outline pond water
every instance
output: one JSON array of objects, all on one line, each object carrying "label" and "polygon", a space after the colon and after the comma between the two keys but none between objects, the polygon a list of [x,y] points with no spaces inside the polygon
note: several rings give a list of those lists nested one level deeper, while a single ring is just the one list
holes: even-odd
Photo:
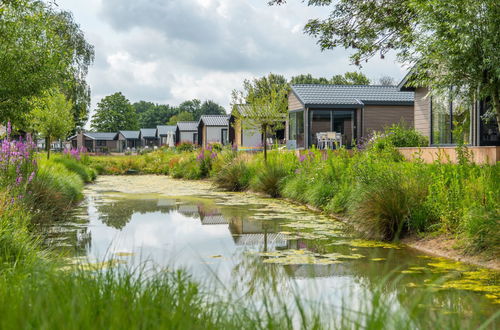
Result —
[{"label": "pond water", "polygon": [[[377,293],[384,302],[390,301],[391,308],[410,314],[416,305],[428,315],[445,314],[478,324],[486,320],[499,310],[500,294],[499,273],[476,268],[441,258],[433,257],[403,246],[361,240],[350,234],[341,223],[301,207],[283,201],[259,197],[252,194],[217,192],[209,183],[181,181],[159,176],[138,176],[116,177],[104,176],[86,188],[84,202],[77,208],[73,219],[46,225],[42,228],[46,245],[91,268],[118,265],[166,270],[185,267],[196,279],[211,285],[216,289],[258,299],[272,285],[283,299],[291,299],[298,294],[304,301],[326,304],[333,308],[366,309]],[[432,296],[423,293],[432,290]]]}]

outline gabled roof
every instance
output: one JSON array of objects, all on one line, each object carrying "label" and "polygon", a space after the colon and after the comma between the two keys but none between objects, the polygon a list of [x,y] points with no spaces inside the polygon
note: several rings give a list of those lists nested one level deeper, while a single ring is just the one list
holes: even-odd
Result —
[{"label": "gabled roof", "polygon": [[202,115],[200,119],[198,124],[199,126],[199,123],[203,122],[205,126],[228,126],[229,124],[229,116],[227,115]]},{"label": "gabled roof", "polygon": [[292,85],[292,91],[303,104],[306,107],[324,107],[328,106],[347,107],[354,107],[358,108],[364,105],[412,105],[414,101],[414,92],[401,92],[397,86],[365,85],[325,85],[303,84]]},{"label": "gabled roof", "polygon": [[168,134],[168,132],[175,132],[176,128],[176,126],[174,125],[158,125],[157,127],[157,131],[159,136],[164,136]]},{"label": "gabled roof", "polygon": [[140,137],[140,131],[127,131],[123,130],[118,132],[125,137],[124,138],[126,139],[139,139]]},{"label": "gabled roof", "polygon": [[144,129],[140,129],[141,137],[144,138],[156,138],[156,132],[157,132],[156,128],[142,128]]},{"label": "gabled roof", "polygon": [[106,140],[108,141],[117,139],[116,138],[118,133],[104,132],[85,132],[87,133],[83,133],[83,135],[91,139],[96,140]]},{"label": "gabled roof", "polygon": [[197,131],[198,129],[198,122],[192,121],[187,121],[183,122],[178,122],[177,125],[180,131]]}]

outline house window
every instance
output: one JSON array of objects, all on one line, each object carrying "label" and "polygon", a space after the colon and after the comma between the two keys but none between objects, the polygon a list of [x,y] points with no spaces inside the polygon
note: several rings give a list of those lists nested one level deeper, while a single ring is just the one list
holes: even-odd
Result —
[{"label": "house window", "polygon": [[104,140],[97,140],[96,142],[96,146],[97,146],[101,147],[106,146],[106,141]]},{"label": "house window", "polygon": [[289,113],[289,140],[295,140],[297,147],[304,148],[304,111],[297,111]]},{"label": "house window", "polygon": [[479,133],[480,131],[479,142],[481,146],[496,146],[500,145],[500,136],[499,129],[496,118],[494,110],[493,110],[490,102],[481,102],[479,116],[480,122]]},{"label": "house window", "polygon": [[470,121],[472,109],[472,101],[458,96],[452,97],[451,93],[447,95],[436,95],[431,98],[432,139],[431,143],[435,145],[452,144],[456,144],[460,142],[467,144],[471,144],[471,123]]}]

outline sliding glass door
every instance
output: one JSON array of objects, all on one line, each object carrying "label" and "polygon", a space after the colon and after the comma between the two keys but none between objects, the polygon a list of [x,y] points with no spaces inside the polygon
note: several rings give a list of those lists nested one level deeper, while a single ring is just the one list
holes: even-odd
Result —
[{"label": "sliding glass door", "polygon": [[313,145],[318,145],[318,133],[326,133],[331,132],[340,133],[342,138],[342,145],[348,148],[352,147],[356,138],[356,123],[355,110],[337,110],[333,109],[325,110],[310,110],[309,115],[309,148]]}]

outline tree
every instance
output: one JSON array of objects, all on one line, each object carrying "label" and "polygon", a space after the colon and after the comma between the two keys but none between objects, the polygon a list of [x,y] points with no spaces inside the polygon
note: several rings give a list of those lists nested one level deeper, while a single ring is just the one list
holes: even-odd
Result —
[{"label": "tree", "polygon": [[185,111],[183,111],[178,114],[171,117],[168,123],[170,125],[175,125],[178,123],[176,122],[189,121],[194,121],[195,119],[193,114]]},{"label": "tree", "polygon": [[33,130],[39,133],[44,137],[46,142],[47,158],[50,158],[50,145],[54,140],[66,138],[68,134],[72,129],[74,124],[71,110],[73,105],[71,101],[67,100],[64,94],[56,90],[51,90],[44,92],[42,97],[37,98],[32,101],[33,110],[29,114],[30,122]]},{"label": "tree", "polygon": [[[311,19],[305,27],[305,32],[317,38],[321,49],[331,49],[339,46],[354,49],[351,59],[357,65],[377,55],[383,58],[389,51],[395,51],[400,61],[413,67],[409,81],[409,85],[428,87],[436,93],[442,93],[454,86],[454,93],[459,97],[470,98],[491,99],[492,107],[500,129],[500,7],[497,0],[446,0],[396,0],[384,1],[362,0],[336,0],[332,11],[327,19]],[[315,6],[333,5],[334,0],[309,0],[307,4]],[[271,0],[270,3],[284,4],[285,0]]]},{"label": "tree", "polygon": [[370,79],[362,73],[360,72],[347,72],[343,74],[345,75],[335,75],[331,78],[330,82],[331,84],[342,85],[369,85],[370,83]]},{"label": "tree", "polygon": [[0,2],[0,122],[10,121],[19,127],[27,126],[25,114],[31,110],[31,99],[35,97],[41,97],[44,91],[53,87],[58,89],[73,101],[73,119],[83,119],[86,115],[90,98],[85,80],[88,67],[92,62],[94,57],[93,47],[87,43],[82,32],[70,13],[56,10],[53,4],[41,1],[27,0],[12,0]]},{"label": "tree", "polygon": [[200,108],[200,115],[224,115],[226,114],[226,110],[221,106],[215,102],[211,100],[208,100],[203,102]]},{"label": "tree", "polygon": [[389,76],[382,76],[379,80],[379,84],[383,86],[392,86],[396,85],[395,79],[393,77]]},{"label": "tree", "polygon": [[244,81],[242,91],[234,90],[232,93],[232,101],[233,107],[238,105],[245,104],[245,114],[235,113],[236,117],[249,128],[258,129],[263,137],[264,155],[264,159],[267,163],[267,135],[274,132],[282,127],[285,120],[288,107],[287,95],[288,97],[289,86],[284,77],[277,75],[270,74],[266,77]]},{"label": "tree", "polygon": [[185,112],[192,114],[194,119],[198,121],[201,111],[201,101],[197,99],[192,99],[194,100],[188,100],[183,102],[178,106],[179,110],[178,109],[178,113]]},{"label": "tree", "polygon": [[322,77],[318,78],[314,78],[311,74],[302,74],[297,76],[293,76],[290,80],[290,84],[292,85],[297,84],[328,84],[331,82],[326,78]]},{"label": "tree", "polygon": [[139,125],[137,115],[134,108],[120,91],[109,96],[104,97],[99,103],[95,113],[92,119],[91,127],[95,130],[103,132],[116,132],[120,130],[135,130],[139,129]]},{"label": "tree", "polygon": [[141,101],[140,102],[134,103],[133,106],[138,116],[139,120],[139,126],[142,128],[153,128],[159,125],[164,125],[169,121],[172,116],[176,114],[178,110],[167,105],[155,104],[151,102]]}]

